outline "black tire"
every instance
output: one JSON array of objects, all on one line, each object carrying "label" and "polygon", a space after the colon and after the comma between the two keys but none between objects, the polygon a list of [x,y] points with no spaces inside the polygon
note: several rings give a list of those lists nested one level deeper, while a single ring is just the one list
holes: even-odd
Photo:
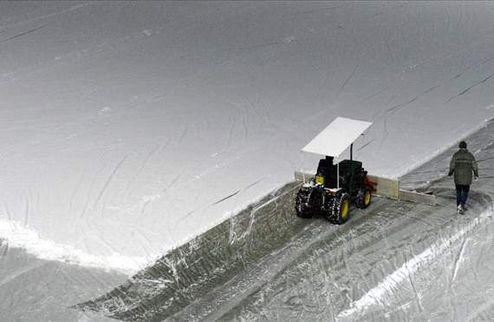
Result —
[{"label": "black tire", "polygon": [[313,214],[312,213],[313,209],[312,211],[310,204],[310,196],[311,192],[312,191],[301,188],[298,192],[296,196],[295,205],[296,214],[298,217],[305,218],[311,218]]},{"label": "black tire", "polygon": [[350,217],[350,198],[349,194],[345,193],[343,193],[335,199],[330,220],[333,223],[338,224],[340,225],[345,223]]},{"label": "black tire", "polygon": [[330,196],[326,196],[324,203],[323,214],[325,218],[331,222],[333,221],[332,216],[333,218],[333,210],[336,198]]},{"label": "black tire", "polygon": [[362,188],[364,189],[360,189],[357,195],[355,202],[357,207],[363,209],[367,208],[371,203],[372,199],[372,195],[370,190],[367,188]]}]

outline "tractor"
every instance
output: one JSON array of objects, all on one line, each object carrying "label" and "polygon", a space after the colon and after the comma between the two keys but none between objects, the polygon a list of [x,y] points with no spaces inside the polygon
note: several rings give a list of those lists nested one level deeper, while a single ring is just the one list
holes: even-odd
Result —
[{"label": "tractor", "polygon": [[[363,209],[370,205],[375,185],[367,176],[367,172],[362,166],[362,162],[353,160],[353,141],[359,137],[372,123],[339,117],[309,143],[302,151],[325,155],[325,158],[320,160],[315,176],[303,184],[297,193],[295,203],[296,215],[303,218],[309,218],[317,214],[321,214],[331,222],[337,224],[343,224],[349,219],[351,204]],[[346,159],[334,164],[334,159],[338,157],[347,149],[349,144],[350,150],[350,159]]]}]

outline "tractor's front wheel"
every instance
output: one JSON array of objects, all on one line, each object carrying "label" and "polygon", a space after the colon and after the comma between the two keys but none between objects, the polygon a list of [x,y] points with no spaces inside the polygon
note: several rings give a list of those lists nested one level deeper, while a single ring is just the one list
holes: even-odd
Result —
[{"label": "tractor's front wheel", "polygon": [[304,218],[308,218],[312,217],[312,214],[313,210],[311,206],[311,200],[310,196],[312,191],[301,188],[298,192],[296,196],[295,207],[296,213],[298,217]]},{"label": "tractor's front wheel", "polygon": [[350,198],[349,194],[345,193],[343,193],[335,200],[332,211],[332,219],[331,221],[336,224],[342,224],[346,222],[349,218],[350,216]]}]

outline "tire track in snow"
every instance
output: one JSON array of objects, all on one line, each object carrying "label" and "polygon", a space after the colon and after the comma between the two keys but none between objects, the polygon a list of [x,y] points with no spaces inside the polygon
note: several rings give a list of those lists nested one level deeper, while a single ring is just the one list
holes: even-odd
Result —
[{"label": "tire track in snow", "polygon": [[0,258],[1,258],[6,256],[9,250],[9,248],[8,244],[5,240],[1,239],[0,240]]},{"label": "tire track in snow", "polygon": [[477,227],[492,218],[493,206],[491,205],[487,210],[482,213],[465,227],[449,238],[438,244],[434,244],[418,255],[407,261],[398,269],[384,278],[378,285],[368,291],[359,299],[351,303],[350,308],[341,312],[336,318],[346,318],[354,315],[363,313],[372,306],[377,305],[381,305],[386,302],[386,298],[391,295],[392,290],[396,289],[400,283],[407,279],[424,265],[430,262],[447,251],[452,245],[460,240]]},{"label": "tire track in snow", "polygon": [[239,190],[238,190],[231,194],[211,204],[212,205],[216,205],[220,203],[233,197],[241,192],[240,188]]},{"label": "tire track in snow", "polygon": [[454,80],[459,78],[469,71],[479,66],[484,65],[493,60],[494,60],[494,56],[490,57],[477,64],[473,64],[467,67],[459,73],[452,77],[451,80]]},{"label": "tire track in snow", "polygon": [[415,102],[419,97],[420,96],[416,96],[412,98],[412,99],[405,103],[398,104],[386,110],[385,111],[386,114],[392,114],[398,110],[407,106]]},{"label": "tire track in snow", "polygon": [[359,66],[358,63],[354,68],[350,75],[346,78],[339,90],[337,95],[335,96],[337,97],[342,93],[348,83],[349,83],[356,73],[357,70]]},{"label": "tire track in snow", "polygon": [[244,131],[244,139],[248,139],[247,138],[249,135],[249,129],[247,124],[249,123],[249,112],[246,106],[245,105],[241,105],[243,112],[242,122]]},{"label": "tire track in snow", "polygon": [[423,94],[427,94],[440,87],[442,86],[439,84],[434,86],[433,86],[423,92]]},{"label": "tire track in snow", "polygon": [[424,307],[423,307],[420,295],[419,295],[415,286],[415,284],[412,279],[412,277],[409,273],[408,278],[409,282],[413,291],[415,295],[415,300],[416,298],[418,309],[419,307],[420,312],[422,312],[424,311]]},{"label": "tire track in snow", "polygon": [[25,20],[10,24],[7,24],[3,26],[4,28],[9,27],[11,27],[23,25],[33,22],[46,19],[46,18],[50,18],[59,15],[71,12],[88,6],[93,5],[94,4],[90,2],[86,3],[75,5],[63,10],[54,12],[48,14],[35,17]]},{"label": "tire track in snow", "polygon": [[379,146],[381,148],[384,143],[387,139],[389,135],[389,132],[387,126],[387,122],[390,117],[396,112],[401,109],[412,104],[420,98],[420,96],[418,95],[408,101],[408,102],[395,105],[385,110],[376,116],[383,115],[383,137]]},{"label": "tire track in snow", "polygon": [[223,152],[228,150],[231,147],[234,133],[236,126],[236,119],[234,116],[230,116],[230,127],[227,138],[226,142],[225,147],[223,150]]},{"label": "tire track in snow", "polygon": [[485,83],[491,79],[494,75],[494,74],[492,74],[487,77],[465,89],[459,93],[454,96],[450,97],[447,102],[448,103],[457,98],[466,94],[476,87]]},{"label": "tire track in snow", "polygon": [[245,191],[261,182],[265,178],[261,178],[246,186],[223,198],[211,204],[210,206],[213,206],[218,204],[228,199],[229,199],[242,192]]},{"label": "tire track in snow", "polygon": [[25,206],[24,221],[24,225],[27,227],[29,223],[30,214],[31,204],[30,206],[31,195],[31,191],[29,187],[28,190],[25,196]]},{"label": "tire track in snow", "polygon": [[[265,179],[265,177],[263,177],[244,187],[234,192],[229,195],[210,204],[204,208],[205,209],[212,207],[225,201],[247,190],[256,185]],[[203,209],[202,206],[197,208],[189,212],[183,217],[178,220],[175,225],[177,225],[181,222],[187,219],[191,216],[195,214],[198,210]]]},{"label": "tire track in snow", "polygon": [[35,32],[45,27],[44,25],[39,27],[17,34],[6,39],[0,41],[0,43],[2,43],[19,38],[23,37],[24,36]]},{"label": "tire track in snow", "polygon": [[334,6],[321,8],[310,10],[300,11],[287,14],[283,15],[282,18],[295,18],[296,16],[305,15],[320,14],[327,11],[331,11],[336,9],[340,9],[349,8],[348,6],[344,5],[337,5],[339,6]]},{"label": "tire track in snow", "polygon": [[131,180],[128,181],[125,191],[126,194],[128,194],[130,190],[130,188],[135,182],[142,172],[147,166],[150,160],[157,152],[162,150],[167,147],[170,143],[171,139],[169,139],[163,144],[161,144],[157,146],[149,152],[147,154],[145,158],[142,162],[139,168],[135,173]]},{"label": "tire track in snow", "polygon": [[115,175],[122,165],[126,160],[128,157],[128,155],[125,155],[115,167],[106,181],[99,193],[92,206],[96,208],[97,205],[100,201],[102,197],[106,191],[110,183],[113,179]]},{"label": "tire track in snow", "polygon": [[381,89],[363,98],[363,101],[366,101],[371,99],[379,95],[389,89],[389,87],[385,87]]},{"label": "tire track in snow", "polygon": [[375,138],[373,139],[362,146],[355,151],[358,152],[362,150],[375,141],[376,140]]},{"label": "tire track in snow", "polygon": [[3,287],[4,285],[23,277],[23,275],[39,268],[42,267],[47,264],[46,262],[36,261],[33,263],[28,264],[30,265],[20,267],[13,273],[6,276],[1,280],[0,281],[0,287]]},{"label": "tire track in snow", "polygon": [[188,129],[190,128],[186,127],[183,130],[181,135],[178,141],[178,145],[180,145],[183,141],[187,135],[188,133]]},{"label": "tire track in snow", "polygon": [[86,171],[84,170],[79,176],[79,178],[77,182],[72,191],[71,196],[69,200],[69,207],[68,211],[69,213],[73,211],[73,208],[74,200],[76,197],[77,193],[81,186],[83,181],[86,177]]},{"label": "tire track in snow", "polygon": [[467,239],[463,239],[460,251],[459,252],[455,259],[454,266],[453,274],[450,283],[450,288],[453,282],[455,281],[459,267],[459,262],[460,264],[464,252]]},{"label": "tire track in snow", "polygon": [[481,306],[475,311],[466,318],[465,321],[472,321],[472,320],[476,321],[487,320],[488,318],[488,316],[478,316],[480,315],[486,311],[492,309],[490,308],[494,306],[494,300],[490,299],[492,300],[488,300],[485,304]]},{"label": "tire track in snow", "polygon": [[9,208],[6,202],[3,202],[2,204],[6,214],[7,214],[7,216],[10,221],[12,220],[12,216]]}]

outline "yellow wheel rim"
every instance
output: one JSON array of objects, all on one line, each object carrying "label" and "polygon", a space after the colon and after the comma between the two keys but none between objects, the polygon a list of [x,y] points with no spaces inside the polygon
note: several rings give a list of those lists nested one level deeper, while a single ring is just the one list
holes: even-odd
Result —
[{"label": "yellow wheel rim", "polygon": [[348,216],[349,212],[349,202],[348,200],[344,200],[342,203],[341,208],[341,215],[342,219],[346,220]]},{"label": "yellow wheel rim", "polygon": [[370,204],[371,199],[371,195],[369,191],[366,191],[364,197],[364,203],[366,206]]}]

